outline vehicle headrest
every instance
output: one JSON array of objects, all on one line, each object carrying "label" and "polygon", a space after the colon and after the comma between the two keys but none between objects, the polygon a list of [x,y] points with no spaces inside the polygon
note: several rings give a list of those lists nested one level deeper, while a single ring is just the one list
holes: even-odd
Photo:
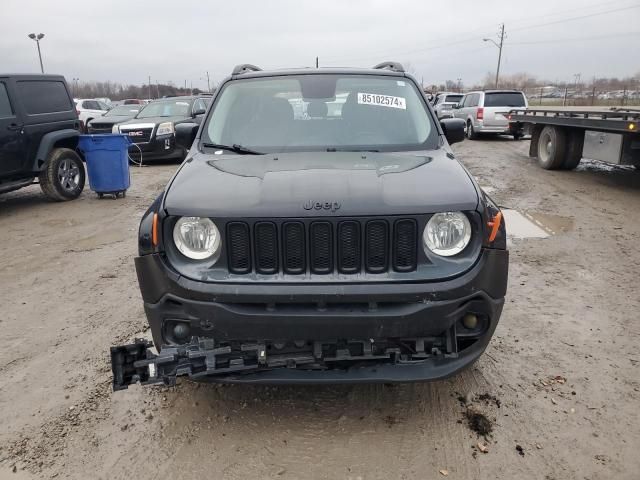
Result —
[{"label": "vehicle headrest", "polygon": [[309,103],[307,107],[307,113],[309,117],[316,118],[322,118],[327,116],[328,112],[328,108],[327,104],[323,101],[319,100],[314,100]]}]

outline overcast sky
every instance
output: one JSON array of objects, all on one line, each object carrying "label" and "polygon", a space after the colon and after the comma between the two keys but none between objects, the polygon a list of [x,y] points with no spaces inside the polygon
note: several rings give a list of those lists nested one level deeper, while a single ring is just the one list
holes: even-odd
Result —
[{"label": "overcast sky", "polygon": [[539,0],[535,1],[463,0],[436,2],[424,0],[227,0],[223,1],[161,0],[106,0],[99,2],[84,0],[0,0],[2,27],[0,31],[0,70],[6,72],[35,72],[39,70],[36,44],[26,36],[32,32],[46,34],[41,43],[45,72],[64,74],[69,81],[75,77],[82,81],[109,80],[126,83],[144,84],[150,74],[153,82],[193,83],[194,87],[205,87],[207,69],[214,83],[227,76],[236,63],[253,63],[265,68],[312,66],[319,55],[320,66],[370,66],[380,61],[395,60],[408,64],[418,79],[430,84],[461,78],[466,86],[482,80],[487,72],[495,70],[498,49],[482,39],[486,37],[496,38],[500,22],[505,22],[506,34],[502,73],[526,72],[551,80],[573,80],[574,73],[581,73],[583,80],[598,76],[630,76],[640,71],[640,0],[597,1],[593,0]]}]

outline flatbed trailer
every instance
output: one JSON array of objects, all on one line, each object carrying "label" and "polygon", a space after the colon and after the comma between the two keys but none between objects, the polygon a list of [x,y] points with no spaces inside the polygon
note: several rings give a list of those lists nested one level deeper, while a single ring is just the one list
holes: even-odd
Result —
[{"label": "flatbed trailer", "polygon": [[526,128],[531,134],[529,156],[537,158],[540,166],[548,170],[563,169],[570,170],[575,168],[583,157],[619,165],[632,165],[640,170],[640,109],[612,108],[598,111],[553,109],[513,109],[508,114],[508,119],[514,128]]}]

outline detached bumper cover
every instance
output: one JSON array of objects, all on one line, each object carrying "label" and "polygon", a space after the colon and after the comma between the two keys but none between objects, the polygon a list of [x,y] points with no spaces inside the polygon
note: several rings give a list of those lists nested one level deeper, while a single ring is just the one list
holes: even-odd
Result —
[{"label": "detached bumper cover", "polygon": [[[446,281],[415,283],[305,285],[301,284],[256,284],[246,285],[197,282],[180,276],[165,265],[161,256],[154,254],[136,258],[136,266],[147,315],[155,344],[161,348],[157,357],[144,341],[112,349],[112,364],[115,390],[136,382],[173,384],[177,376],[186,375],[193,379],[237,383],[327,383],[424,381],[444,378],[473,363],[486,348],[497,325],[503,306],[508,274],[508,251],[484,249],[476,265],[463,275]],[[463,317],[470,313],[478,318],[478,327],[470,330],[462,325]],[[179,342],[174,335],[177,323],[186,335]]]}]

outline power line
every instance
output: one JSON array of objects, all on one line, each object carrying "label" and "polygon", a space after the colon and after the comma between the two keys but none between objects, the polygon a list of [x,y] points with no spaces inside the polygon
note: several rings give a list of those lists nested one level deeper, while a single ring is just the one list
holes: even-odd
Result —
[{"label": "power line", "polygon": [[532,28],[544,27],[577,20],[614,13],[631,9],[640,8],[640,4],[636,4],[638,5],[629,6],[622,8],[614,9],[580,16],[562,19],[560,20],[527,26],[516,28],[511,29],[511,31],[519,31]]},{"label": "power line", "polygon": [[[402,55],[404,56],[416,53],[421,53],[457,45],[481,40],[482,37],[473,37],[451,42],[444,41],[426,48],[399,51],[399,53],[394,53],[378,54],[359,57],[335,57],[327,56],[329,63],[356,61],[375,60],[384,57],[391,57],[395,55]],[[631,9],[640,8],[639,4],[613,9],[611,9],[580,16],[561,19],[555,21],[520,27],[510,28],[511,31],[517,31],[553,25],[588,18],[614,13]],[[528,17],[531,18],[541,18],[557,15],[557,12],[553,14],[542,15],[538,17]],[[607,2],[599,5],[600,6],[619,2]],[[597,5],[593,5],[584,8],[592,8]],[[576,11],[576,9],[564,11],[571,12]],[[511,20],[516,23],[519,20]],[[514,44],[510,42],[507,44]]]},{"label": "power line", "polygon": [[640,35],[640,31],[638,32],[630,32],[597,36],[587,37],[580,37],[560,39],[538,41],[526,42],[510,42],[509,45],[525,45],[548,44],[552,44],[564,42],[581,41],[588,41],[619,37],[628,36]]}]

